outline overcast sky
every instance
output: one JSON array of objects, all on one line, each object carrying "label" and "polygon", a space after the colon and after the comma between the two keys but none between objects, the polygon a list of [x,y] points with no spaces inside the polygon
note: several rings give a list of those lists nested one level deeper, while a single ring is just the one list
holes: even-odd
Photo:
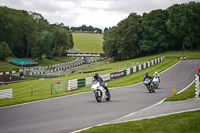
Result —
[{"label": "overcast sky", "polygon": [[[165,9],[174,4],[181,3],[189,2],[190,0],[0,0],[0,6],[5,6],[16,9],[21,9],[29,11],[33,11],[42,14],[43,17],[48,20],[49,23],[65,23],[63,24],[70,27],[75,26],[80,26],[84,24],[89,25],[103,29],[106,27],[116,26],[118,22],[124,19],[132,12],[142,15],[145,11],[147,13],[152,10],[161,9]],[[200,0],[193,0],[191,1],[196,1],[200,2]]]}]

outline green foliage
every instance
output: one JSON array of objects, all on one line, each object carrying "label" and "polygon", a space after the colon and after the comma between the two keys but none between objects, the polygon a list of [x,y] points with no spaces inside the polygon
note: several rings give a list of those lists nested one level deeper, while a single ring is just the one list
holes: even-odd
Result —
[{"label": "green foliage", "polygon": [[[178,61],[177,58],[178,57],[186,55],[187,59],[199,59],[200,57],[200,52],[168,52],[166,53],[144,57],[134,59],[123,61],[111,63],[107,63],[107,61],[100,65],[98,65],[93,68],[88,68],[84,71],[97,70],[103,70],[104,68],[104,71],[100,71],[98,72],[100,75],[115,72],[120,70],[124,70],[131,67],[133,63],[143,63],[151,60],[156,58],[157,57],[165,56],[165,58],[164,62],[162,62],[144,70],[125,77],[120,78],[115,80],[112,80],[108,82],[108,87],[120,86],[129,85],[140,82],[143,80],[143,76],[146,71],[150,73],[151,75],[156,71],[160,72],[164,70],[172,65]],[[27,102],[44,99],[55,97],[62,96],[74,93],[78,93],[87,91],[91,91],[90,87],[85,87],[81,88],[76,91],[59,93],[58,94],[54,93],[53,95],[50,94],[50,90],[42,91],[43,92],[34,93],[33,97],[30,96],[31,91],[30,88],[31,84],[33,86],[34,90],[39,90],[50,89],[52,79],[46,79],[42,80],[34,80],[17,83],[11,84],[4,86],[0,86],[0,90],[3,89],[13,88],[13,94],[14,98],[12,99],[0,99],[0,106],[10,105],[22,103]],[[80,74],[79,71],[64,77],[58,78],[55,79],[60,79],[68,81],[68,80],[75,79],[79,79],[93,76],[93,73]],[[56,61],[54,62],[45,58],[41,60],[40,59],[39,64],[46,63],[44,64],[51,63],[56,64]],[[62,61],[66,60],[66,57],[59,57],[58,60]],[[0,65],[0,71],[1,69],[1,65]],[[66,85],[66,90],[67,88],[67,83]],[[62,70],[61,73],[62,75]]]},{"label": "green foliage", "polygon": [[72,32],[81,32],[94,33],[100,33],[101,35],[102,31],[102,30],[98,28],[95,28],[91,26],[81,25],[83,26],[77,27],[71,27]]},{"label": "green foliage", "polygon": [[165,101],[172,101],[185,100],[190,98],[194,98],[195,96],[195,83],[187,89],[181,93],[168,97]]},{"label": "green foliage", "polygon": [[177,5],[179,4],[174,5],[167,9],[169,14],[169,17],[167,22],[166,23],[169,31],[176,37],[177,37],[182,45],[182,49],[185,50],[185,48],[191,47],[192,50],[194,48],[192,47],[197,47],[198,44],[199,46],[200,38],[200,16],[199,18],[200,10],[200,3],[198,2],[190,2],[187,4],[188,3]]},{"label": "green foliage", "polygon": [[103,49],[105,53],[116,61],[119,60],[124,60],[128,58],[133,58],[138,56],[164,52],[164,51],[173,50],[200,49],[200,16],[199,18],[200,10],[200,2],[190,2],[188,3],[180,4],[176,4],[172,6],[165,10],[154,10],[149,13],[144,13],[143,16],[136,15],[135,13],[131,13],[127,18],[118,23],[117,27],[108,28],[110,29],[105,29],[104,36]]},{"label": "green foliage", "polygon": [[8,44],[4,42],[0,42],[0,60],[4,60],[5,59],[9,56],[13,54],[12,53],[8,46]]},{"label": "green foliage", "polygon": [[139,21],[140,17],[140,16],[135,13],[131,13],[128,17],[128,18],[118,23],[117,27],[114,27],[112,28],[108,31],[104,33],[104,39],[103,48],[106,54],[110,57],[114,57],[114,59],[115,61],[120,60],[124,60],[130,58],[136,57],[138,55],[139,51],[138,41],[139,39],[139,35],[142,31],[141,25]]},{"label": "green foliage", "polygon": [[45,55],[47,56],[52,55],[53,52],[58,51],[62,51],[68,50],[73,47],[73,41],[72,37],[67,28],[62,25],[63,24],[58,25],[54,24],[55,25],[50,25],[46,19],[44,19],[42,15],[34,12],[29,12],[22,10],[18,10],[12,9],[5,7],[0,7],[0,42],[6,42],[14,55],[14,56],[22,58],[26,57],[27,58],[41,59],[42,56]]},{"label": "green foliage", "polygon": [[141,52],[146,52],[150,53],[155,52],[162,52],[166,50],[172,43],[172,38],[168,32],[167,31],[167,26],[165,25],[166,21],[168,18],[168,12],[165,10],[164,10],[158,9],[160,10],[156,10],[149,12],[151,13],[145,14],[143,15],[142,22],[143,30],[144,28],[142,35],[141,33],[141,38],[139,43]]},{"label": "green foliage", "polygon": [[105,125],[101,126],[97,126],[87,130],[82,131],[79,133],[156,133],[154,132],[163,133],[198,133],[200,129],[200,121],[199,117],[200,115],[200,111],[194,111],[192,112],[188,112],[166,116],[149,119],[147,119],[136,121],[127,122],[114,124]]}]

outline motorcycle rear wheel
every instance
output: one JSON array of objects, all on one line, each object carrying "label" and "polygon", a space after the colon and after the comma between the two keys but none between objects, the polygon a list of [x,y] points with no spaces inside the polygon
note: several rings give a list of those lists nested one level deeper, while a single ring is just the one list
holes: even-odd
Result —
[{"label": "motorcycle rear wheel", "polygon": [[153,94],[155,91],[155,87],[153,85],[152,90]]},{"label": "motorcycle rear wheel", "polygon": [[106,101],[110,101],[111,97],[109,90],[107,93],[106,91],[108,98],[107,96]]}]

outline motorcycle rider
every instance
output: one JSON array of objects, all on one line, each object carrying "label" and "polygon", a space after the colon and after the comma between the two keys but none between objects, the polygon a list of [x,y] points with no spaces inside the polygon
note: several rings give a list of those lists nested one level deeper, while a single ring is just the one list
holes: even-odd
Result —
[{"label": "motorcycle rider", "polygon": [[144,76],[143,83],[147,77],[148,78],[152,81],[153,79],[148,73],[147,71]]},{"label": "motorcycle rider", "polygon": [[156,71],[153,76],[153,78],[156,77],[154,78],[158,78],[160,84],[160,77],[157,71]]},{"label": "motorcycle rider", "polygon": [[94,73],[94,77],[93,75],[94,78],[93,82],[96,81],[100,82],[100,86],[104,86],[102,87],[107,91],[105,92],[109,92],[109,91],[102,78],[103,77],[100,77],[98,73]]},{"label": "motorcycle rider", "polygon": [[197,71],[197,75],[199,76],[199,82],[200,80],[200,64]]}]

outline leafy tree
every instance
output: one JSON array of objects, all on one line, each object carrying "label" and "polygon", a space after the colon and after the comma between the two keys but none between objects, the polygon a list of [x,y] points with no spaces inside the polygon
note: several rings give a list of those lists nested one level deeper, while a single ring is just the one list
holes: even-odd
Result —
[{"label": "leafy tree", "polygon": [[180,44],[182,44],[182,48],[184,51],[186,47],[191,47],[192,50],[194,44],[199,44],[200,32],[200,16],[199,18],[200,10],[200,3],[192,2],[187,3],[189,4],[179,4],[181,5],[176,4],[168,8],[169,18],[166,24],[167,24],[168,30],[175,36],[179,39]]},{"label": "leafy tree", "polygon": [[100,33],[101,35],[102,31],[100,28],[95,28],[91,26],[81,25],[83,26],[77,27],[71,27],[72,32],[84,32],[95,33],[93,32]]},{"label": "leafy tree", "polygon": [[120,57],[120,60],[123,60],[128,58],[132,58],[138,56],[139,52],[139,47],[138,42],[140,33],[142,32],[142,28],[140,23],[139,20],[142,17],[135,13],[131,13],[128,17],[128,18],[122,21],[118,24],[119,31],[118,45],[118,53]]},{"label": "leafy tree", "polygon": [[35,47],[31,49],[31,56],[34,60],[35,58],[35,61],[39,61],[37,60],[42,59],[42,51],[40,47]]},{"label": "leafy tree", "polygon": [[168,13],[166,10],[162,10],[161,9],[157,10],[154,10],[147,14],[144,14],[141,20],[142,20],[143,33],[141,34],[141,38],[139,42],[141,52],[149,53],[156,52],[162,52],[166,50],[172,43],[171,39],[172,37],[167,30],[166,22],[168,18]]},{"label": "leafy tree", "polygon": [[108,28],[104,28],[104,32],[108,31]]},{"label": "leafy tree", "polygon": [[41,32],[38,42],[38,47],[40,47],[43,55],[51,55],[51,49],[52,45],[51,47],[53,41],[53,37],[52,33],[47,32],[49,31],[44,31],[42,32]]},{"label": "leafy tree", "polygon": [[5,59],[11,55],[12,55],[12,53],[8,46],[9,45],[5,42],[0,42],[0,60],[4,60]]},{"label": "leafy tree", "polygon": [[139,44],[138,46],[139,35],[142,31],[141,25],[139,21],[139,20],[141,16],[140,16],[135,13],[131,13],[128,17],[129,18],[125,19],[118,24],[117,27],[112,28],[110,32],[110,30],[104,33],[104,50],[106,54],[108,54],[109,57],[114,57],[114,59],[115,61],[120,60],[122,60],[135,57],[138,56],[139,52]]},{"label": "leafy tree", "polygon": [[106,53],[108,57],[113,57],[115,61],[119,60],[118,56],[117,47],[117,39],[118,35],[117,34],[117,30],[116,32],[117,28],[115,27],[113,27],[111,28],[105,32],[104,33],[103,38],[104,40],[103,45],[103,49],[105,53]]},{"label": "leafy tree", "polygon": [[68,50],[73,47],[72,37],[73,36],[69,34],[69,32],[57,25],[58,26],[54,26],[53,39],[53,47],[52,47],[55,53],[60,52],[66,52],[64,51]]},{"label": "leafy tree", "polygon": [[73,41],[72,34],[68,31],[69,27],[64,26],[63,22],[60,24],[50,25],[46,19],[40,14],[33,12],[29,12],[22,10],[17,10],[5,7],[0,7],[0,42],[5,42],[8,44],[9,48],[16,57],[23,57],[21,58],[28,57],[37,58],[37,60],[42,58],[43,55],[50,56],[53,52],[53,50],[62,51],[68,50],[68,49],[73,47]]}]

